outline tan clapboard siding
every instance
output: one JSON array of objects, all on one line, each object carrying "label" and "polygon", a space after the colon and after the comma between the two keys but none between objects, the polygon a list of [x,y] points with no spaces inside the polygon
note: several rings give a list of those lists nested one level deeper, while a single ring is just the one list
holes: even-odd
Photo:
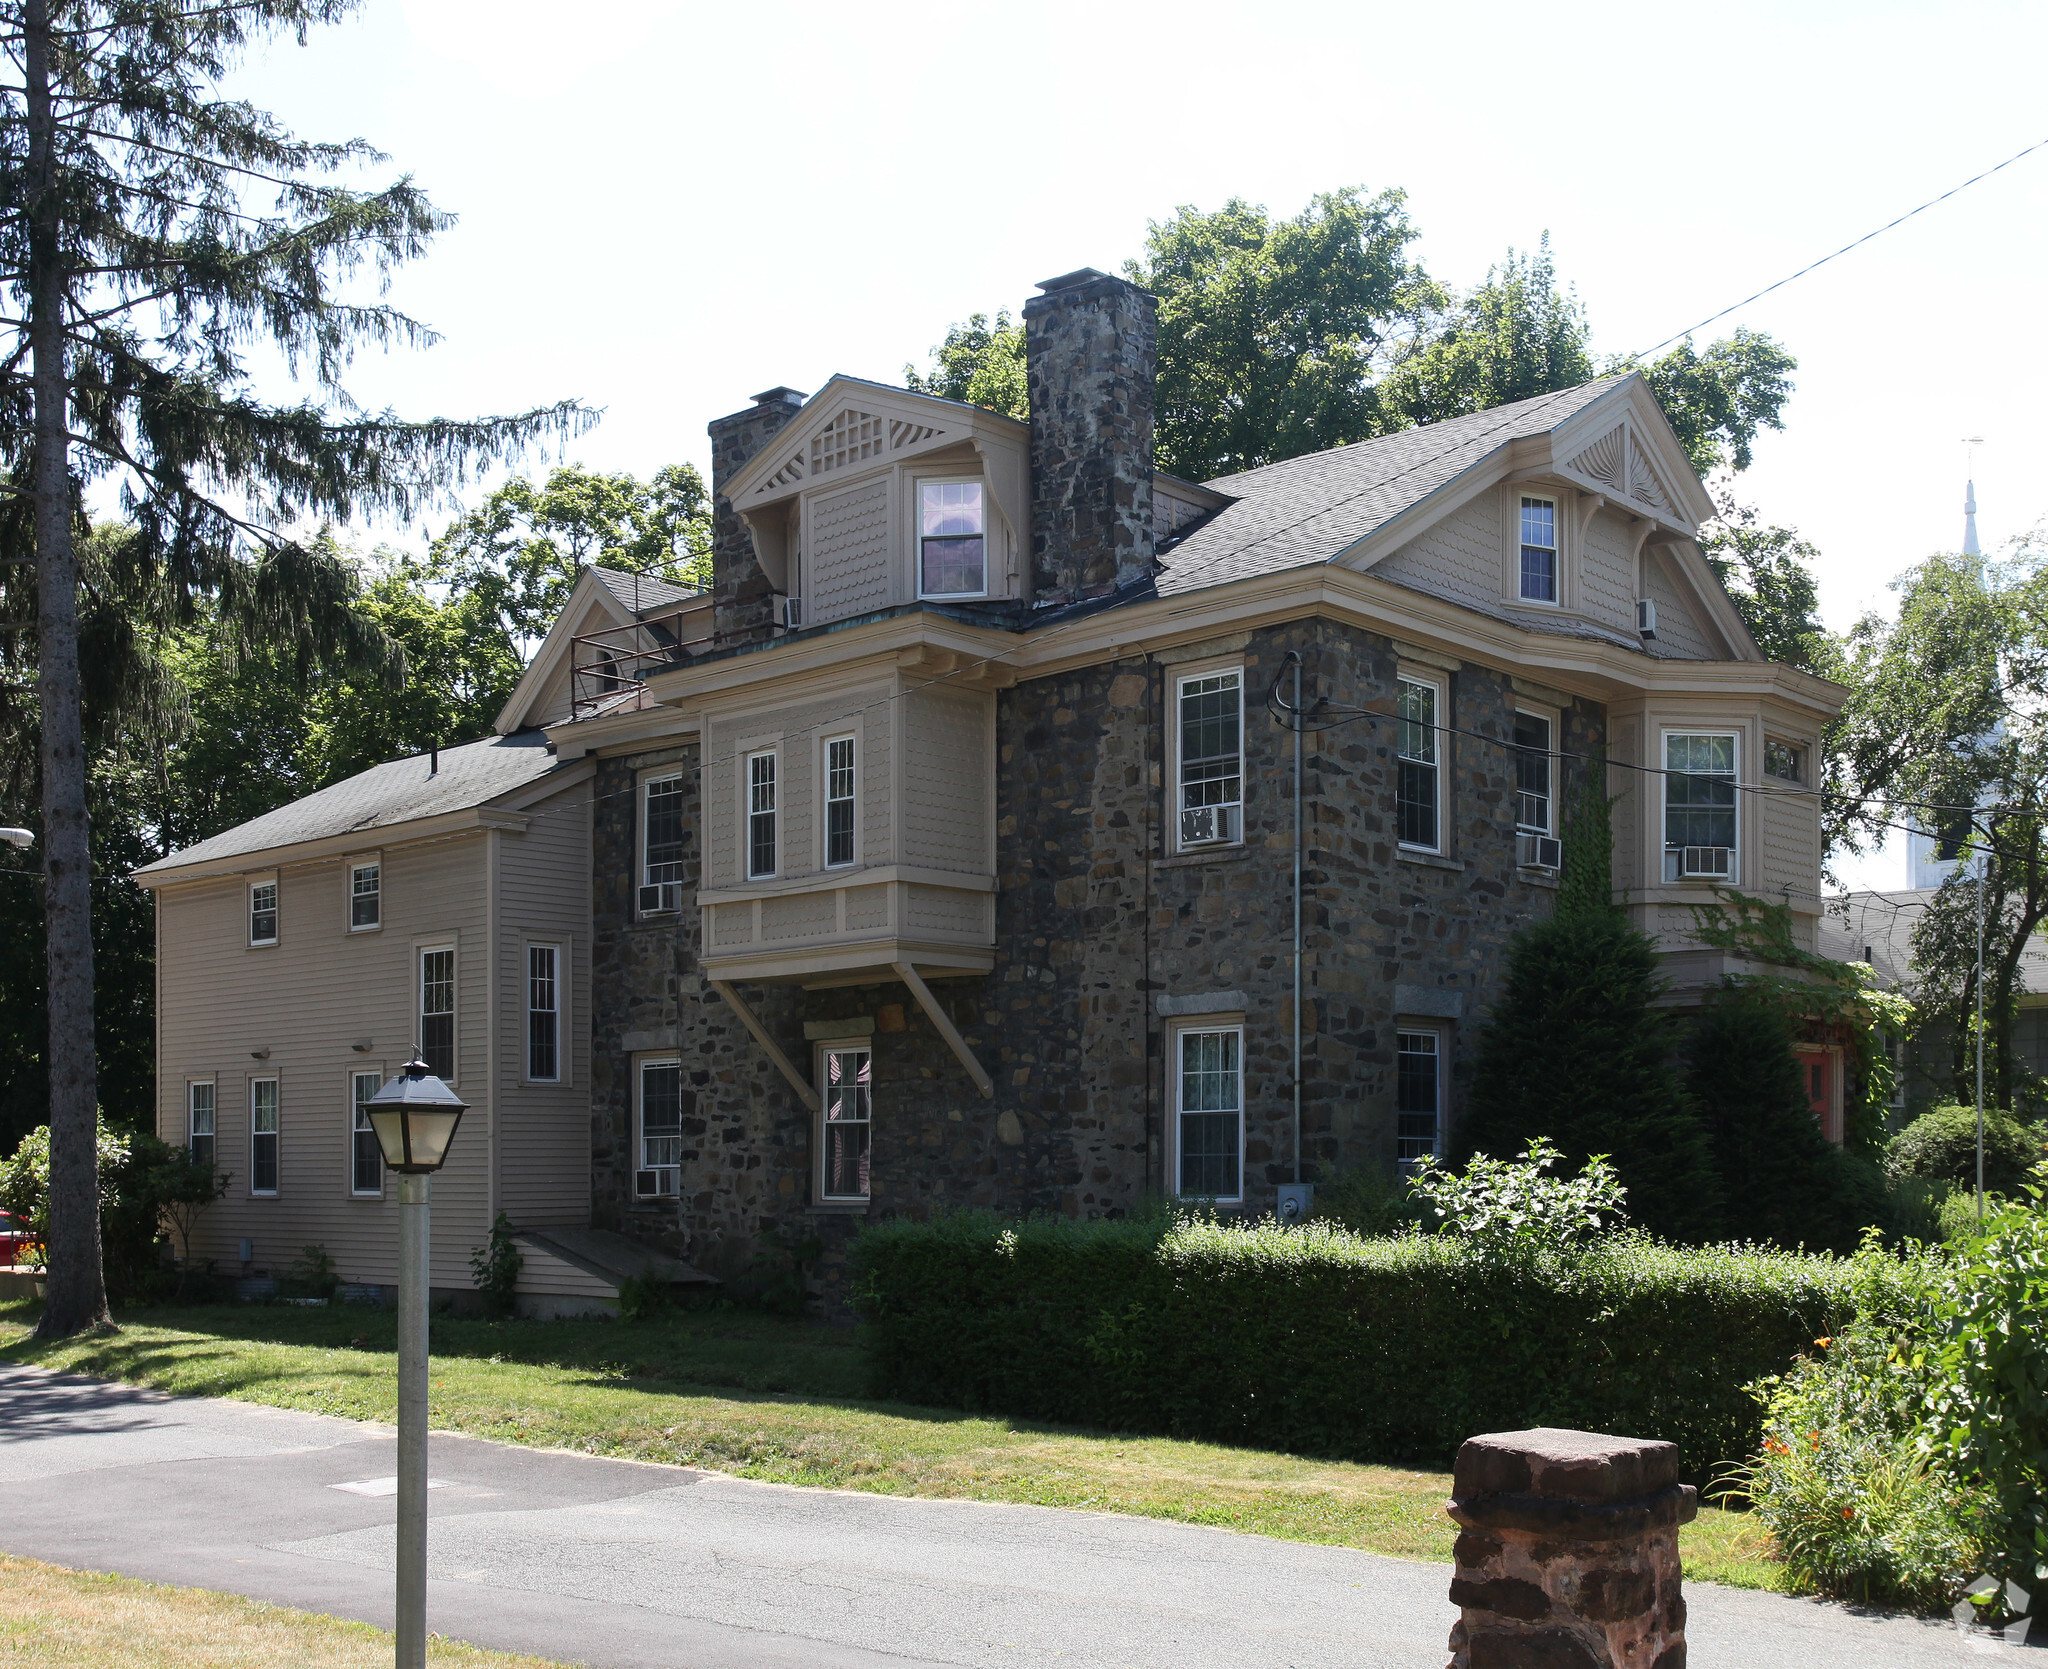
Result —
[{"label": "tan clapboard siding", "polygon": [[[206,1212],[193,1255],[237,1271],[239,1238],[253,1239],[256,1265],[278,1274],[306,1243],[323,1244],[345,1280],[390,1284],[395,1278],[396,1182],[387,1176],[383,1200],[350,1197],[348,1081],[353,1070],[393,1072],[414,1044],[416,946],[448,941],[457,945],[458,1090],[472,1106],[447,1168],[434,1180],[434,1284],[470,1286],[468,1257],[485,1233],[491,1134],[486,1092],[486,834],[478,832],[426,844],[383,850],[383,926],[376,932],[350,934],[346,924],[347,864],[340,859],[279,870],[280,943],[257,950],[247,946],[246,880],[236,878],[167,885],[160,891],[159,1128],[168,1140],[184,1135],[184,1084],[190,1076],[214,1076],[218,1081],[217,1153],[234,1178],[228,1197]],[[248,1195],[248,1082],[256,1075],[280,1080],[279,1194],[272,1200]],[[360,1037],[372,1040],[365,1054],[350,1047]]]},{"label": "tan clapboard siding", "polygon": [[[499,834],[500,1126],[499,1206],[519,1227],[586,1226],[589,1220],[589,1061],[590,783],[582,783],[527,809],[532,819],[526,831]],[[526,950],[536,941],[559,946],[561,1081],[550,1085],[526,1079]]]},{"label": "tan clapboard siding", "polygon": [[515,1291],[520,1295],[617,1299],[617,1284],[602,1279],[536,1246],[525,1244],[520,1247],[522,1262]]}]

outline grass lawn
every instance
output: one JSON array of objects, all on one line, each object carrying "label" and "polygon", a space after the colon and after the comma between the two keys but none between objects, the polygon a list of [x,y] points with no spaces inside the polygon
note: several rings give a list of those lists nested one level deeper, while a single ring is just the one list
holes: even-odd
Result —
[{"label": "grass lawn", "polygon": [[[367,1625],[291,1610],[234,1596],[67,1569],[0,1554],[0,1659],[9,1665],[64,1665],[68,1669],[299,1669],[314,1663],[325,1669],[381,1669],[392,1662],[392,1635]],[[537,1658],[493,1652],[430,1637],[427,1663],[434,1669],[560,1669]]]},{"label": "grass lawn", "polygon": [[[1326,1461],[1166,1438],[1118,1436],[1031,1422],[864,1400],[865,1368],[857,1330],[729,1310],[689,1310],[649,1323],[434,1320],[433,1424],[505,1442],[701,1467],[769,1481],[900,1495],[996,1500],[1137,1514],[1448,1563],[1455,1531],[1443,1510],[1451,1479],[1442,1472]],[[227,1397],[387,1423],[395,1417],[395,1317],[381,1309],[247,1306],[129,1312],[119,1334],[41,1347],[28,1338],[33,1303],[0,1304],[0,1357],[143,1384],[176,1394]],[[1748,1516],[1705,1507],[1681,1541],[1688,1577],[1751,1587],[1779,1587],[1779,1570]]]}]

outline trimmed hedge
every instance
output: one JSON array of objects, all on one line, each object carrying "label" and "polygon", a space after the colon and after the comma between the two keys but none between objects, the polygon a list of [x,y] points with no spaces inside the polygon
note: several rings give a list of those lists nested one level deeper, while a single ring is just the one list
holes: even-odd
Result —
[{"label": "trimmed hedge", "polygon": [[1674,1440],[1693,1479],[1755,1452],[1762,1412],[1744,1386],[1786,1367],[1849,1315],[1850,1265],[1830,1257],[1767,1250],[1678,1248],[1630,1236],[1609,1242],[1569,1265],[1491,1266],[1451,1237],[1361,1238],[1319,1223],[1295,1230],[1194,1221],[1073,1223],[963,1214],[925,1223],[881,1222],[856,1241],[854,1302],[869,1324],[877,1394],[917,1402],[1351,1459],[1447,1464],[1470,1434],[1552,1425]]}]

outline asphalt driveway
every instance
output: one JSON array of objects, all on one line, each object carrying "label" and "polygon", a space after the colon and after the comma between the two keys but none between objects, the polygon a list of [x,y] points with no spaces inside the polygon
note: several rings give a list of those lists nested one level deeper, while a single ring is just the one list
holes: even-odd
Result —
[{"label": "asphalt driveway", "polygon": [[[902,1669],[1057,1662],[1065,1669],[1441,1669],[1450,1622],[1448,1568],[1154,1520],[1001,1504],[919,1500],[762,1484],[678,1468],[526,1449],[436,1433],[432,1457],[429,1628],[476,1643],[611,1669]],[[0,1549],[65,1565],[233,1592],[390,1626],[395,1445],[388,1428],[228,1401],[168,1398],[140,1389],[0,1363]],[[1841,1607],[1698,1585],[1688,1589],[1692,1669],[1945,1669],[1990,1650],[1938,1624],[1859,1615]]]}]

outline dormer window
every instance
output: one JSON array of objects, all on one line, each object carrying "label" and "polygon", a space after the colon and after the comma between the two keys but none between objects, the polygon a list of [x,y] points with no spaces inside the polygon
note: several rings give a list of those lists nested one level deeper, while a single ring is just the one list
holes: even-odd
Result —
[{"label": "dormer window", "polygon": [[1557,502],[1548,498],[1524,496],[1520,500],[1520,598],[1525,601],[1555,604],[1558,600]]},{"label": "dormer window", "polygon": [[931,598],[972,598],[986,595],[986,527],[984,490],[981,481],[927,481],[918,483],[919,554],[919,595]]}]

